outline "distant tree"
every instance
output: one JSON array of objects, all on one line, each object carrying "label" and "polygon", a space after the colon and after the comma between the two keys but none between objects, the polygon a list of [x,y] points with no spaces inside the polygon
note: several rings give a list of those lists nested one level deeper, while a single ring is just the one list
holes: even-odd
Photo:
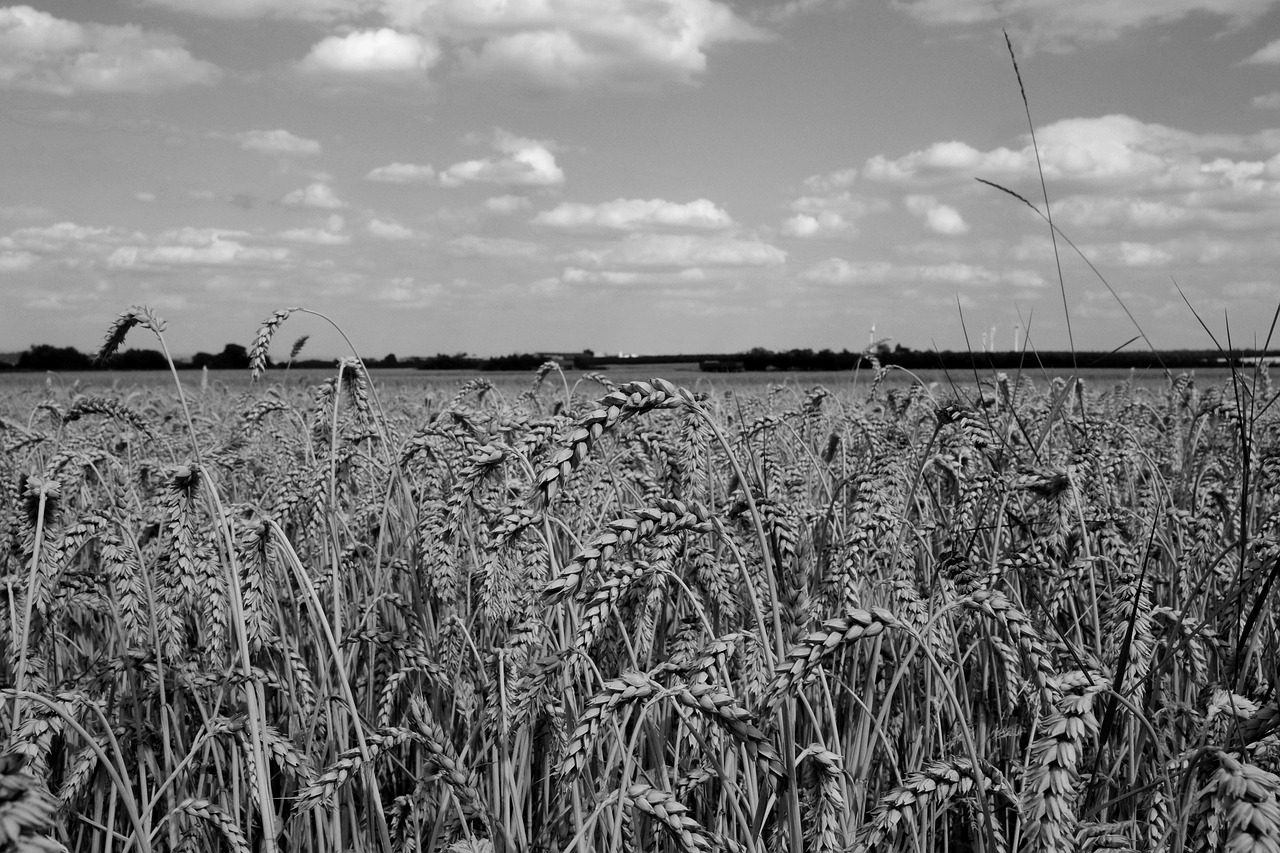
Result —
[{"label": "distant tree", "polygon": [[16,365],[19,370],[60,371],[87,370],[93,367],[92,358],[72,347],[59,348],[46,344],[39,344],[31,347],[20,356]]},{"label": "distant tree", "polygon": [[397,357],[394,353],[390,353],[381,361],[381,366],[386,367],[396,367],[399,363]]},{"label": "distant tree", "polygon": [[191,359],[191,366],[196,368],[223,369],[247,369],[249,365],[249,356],[246,348],[241,345],[228,343],[220,354],[214,355],[204,352],[199,352]]},{"label": "distant tree", "polygon": [[164,370],[168,368],[168,363],[161,351],[145,349],[130,349],[119,353],[110,360],[106,365],[109,369],[118,370]]}]

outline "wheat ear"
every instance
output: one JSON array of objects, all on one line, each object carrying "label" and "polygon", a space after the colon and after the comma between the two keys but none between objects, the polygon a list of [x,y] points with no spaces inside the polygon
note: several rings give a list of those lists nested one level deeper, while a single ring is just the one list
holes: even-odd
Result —
[{"label": "wheat ear", "polygon": [[806,681],[821,662],[842,646],[878,635],[887,628],[896,627],[900,624],[896,617],[880,607],[869,610],[852,610],[845,616],[827,620],[818,631],[811,633],[788,651],[785,660],[776,667],[774,676],[765,693],[771,706],[775,706]]},{"label": "wheat ear", "polygon": [[622,798],[624,803],[633,805],[641,811],[658,819],[675,837],[687,853],[701,853],[715,849],[714,843],[700,824],[688,814],[688,809],[670,793],[643,783],[637,783],[628,787]]},{"label": "wheat ear", "polygon": [[598,401],[598,407],[577,423],[551,461],[537,478],[536,489],[544,504],[550,503],[565,480],[582,464],[601,435],[628,418],[660,408],[671,408],[694,403],[695,399],[691,392],[656,377],[649,382],[638,381],[625,383]]}]

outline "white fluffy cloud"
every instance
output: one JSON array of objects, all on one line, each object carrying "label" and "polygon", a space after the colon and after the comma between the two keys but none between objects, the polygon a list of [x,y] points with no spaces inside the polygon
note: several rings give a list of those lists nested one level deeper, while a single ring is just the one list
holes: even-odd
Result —
[{"label": "white fluffy cloud", "polygon": [[531,207],[531,202],[527,197],[508,194],[487,199],[484,203],[486,209],[492,212],[504,215],[510,215]]},{"label": "white fluffy cloud", "polygon": [[307,156],[320,154],[322,149],[318,141],[297,136],[283,129],[274,130],[251,130],[236,135],[236,139],[243,149],[265,154]]},{"label": "white fluffy cloud", "polygon": [[2,250],[0,254],[0,273],[26,270],[34,266],[38,258],[35,254],[25,251]]},{"label": "white fluffy cloud", "polygon": [[383,4],[378,0],[142,0],[152,5],[186,13],[222,19],[243,20],[262,18],[273,18],[315,21],[326,21],[353,18],[363,13],[375,10]]},{"label": "white fluffy cloud", "polygon": [[976,286],[983,287],[1004,284],[1027,288],[1039,288],[1045,284],[1043,277],[1035,271],[1026,269],[998,270],[982,265],[955,261],[941,264],[901,264],[885,261],[849,261],[839,258],[830,258],[811,267],[799,276],[803,281],[835,285],[914,284],[924,286]]},{"label": "white fluffy cloud", "polygon": [[969,231],[969,226],[955,208],[941,203],[935,197],[926,195],[909,195],[903,201],[910,212],[923,219],[927,228],[931,231],[940,235],[953,236],[964,234]]},{"label": "white fluffy cloud", "polygon": [[290,192],[281,199],[281,203],[287,206],[334,210],[346,207],[345,202],[338,198],[331,187],[327,184],[322,182],[314,182],[304,187]]},{"label": "white fluffy cloud", "polygon": [[27,5],[0,8],[0,86],[66,95],[84,92],[117,93],[147,93],[218,82],[222,73],[215,65],[192,57],[179,37],[130,25],[119,26],[67,21]]},{"label": "white fluffy cloud", "polygon": [[540,255],[543,251],[540,245],[532,242],[509,238],[497,238],[472,235],[465,235],[448,241],[447,248],[452,254],[470,257],[509,258],[530,258]]},{"label": "white fluffy cloud", "polygon": [[708,273],[698,266],[674,271],[606,270],[589,270],[570,266],[564,270],[560,280],[570,284],[601,284],[618,286],[623,285],[649,285],[698,284],[708,280]]},{"label": "white fluffy cloud", "polygon": [[828,173],[810,176],[804,180],[803,185],[808,192],[821,194],[846,189],[854,184],[858,175],[858,170],[854,168],[847,168]]},{"label": "white fluffy cloud", "polygon": [[441,186],[456,187],[466,183],[488,183],[513,186],[550,186],[564,183],[564,174],[546,142],[519,137],[499,130],[493,138],[493,146],[501,156],[465,161],[453,164],[438,174]]},{"label": "white fluffy cloud", "polygon": [[799,213],[787,219],[783,224],[781,230],[784,235],[803,238],[826,237],[838,235],[852,235],[856,230],[853,224],[847,220],[842,213],[832,210],[824,210],[814,214]]},{"label": "white fluffy cloud", "polygon": [[392,8],[400,10],[398,18],[430,32],[445,32],[464,45],[462,52],[465,67],[473,74],[497,75],[546,87],[572,89],[604,83],[638,84],[659,81],[691,81],[705,71],[709,50],[720,44],[764,39],[767,35],[735,14],[728,4],[714,0],[553,0],[501,3],[477,3],[472,0],[446,0],[424,3],[413,0],[391,0]]},{"label": "white fluffy cloud", "polygon": [[241,241],[248,235],[243,232],[217,229],[187,227],[164,232],[150,245],[128,245],[117,248],[107,259],[108,267],[120,269],[152,269],[168,267],[203,266],[246,266],[253,267],[278,264],[290,260],[291,252],[285,248],[248,246]]},{"label": "white fluffy cloud", "polygon": [[336,214],[330,214],[324,228],[316,227],[284,230],[277,235],[282,239],[316,245],[344,245],[350,243],[350,236],[344,233],[345,222],[343,216]]},{"label": "white fluffy cloud", "polygon": [[[1255,135],[1200,134],[1138,120],[1125,115],[1108,115],[1103,117],[1066,119],[1049,125],[1038,131],[1040,162],[1047,180],[1090,185],[1110,193],[1138,186],[1151,190],[1204,190],[1239,181],[1243,170],[1268,171],[1272,168],[1257,157],[1271,157],[1280,139],[1280,131],[1264,131]],[[999,147],[985,152],[959,141],[942,142],[894,159],[879,154],[868,160],[863,171],[871,182],[924,185],[983,177],[1001,181],[1013,178],[1035,178],[1037,168],[1036,153],[1029,140],[1020,148]],[[1247,159],[1231,159],[1244,154]]]},{"label": "white fluffy cloud", "polygon": [[374,218],[367,224],[367,229],[370,234],[378,238],[391,241],[401,241],[413,239],[416,235],[414,231],[406,226],[393,220],[385,220]]},{"label": "white fluffy cloud", "polygon": [[707,199],[699,199],[686,203],[674,203],[659,199],[619,199],[599,204],[563,203],[551,210],[540,212],[533,220],[534,224],[569,230],[636,230],[654,228],[722,229],[733,227],[735,223],[725,211]]},{"label": "white fluffy cloud", "polygon": [[440,51],[435,42],[415,33],[400,32],[389,28],[374,30],[359,30],[340,36],[330,36],[315,44],[299,64],[300,70],[313,74],[375,77],[380,78],[420,78],[440,59]]},{"label": "white fluffy cloud", "polygon": [[1231,27],[1240,27],[1256,21],[1274,6],[1273,0],[1116,0],[1074,0],[1065,3],[1058,0],[895,0],[894,6],[924,23],[940,25],[973,24],[1004,24],[1014,31],[1026,47],[1040,46],[1054,50],[1063,50],[1082,43],[1113,41],[1128,30],[1173,23],[1192,17],[1207,17]]},{"label": "white fluffy cloud", "polygon": [[1243,64],[1264,64],[1269,65],[1280,64],[1280,38],[1271,42],[1244,60]]},{"label": "white fluffy cloud", "polygon": [[589,264],[605,268],[618,267],[665,267],[726,266],[754,267],[775,266],[785,263],[788,253],[772,245],[761,241],[688,234],[633,234],[618,243],[601,250],[583,250],[572,254],[567,259],[574,264]]},{"label": "white fluffy cloud", "polygon": [[[720,45],[764,40],[770,36],[735,12],[730,3],[719,0],[518,0],[507,2],[478,2],[471,0],[192,0],[142,0],[152,4],[184,12],[228,19],[282,18],[360,27],[379,20],[397,35],[429,38],[428,60],[424,66],[407,51],[391,62],[420,69],[434,65],[440,53],[434,43],[443,41],[457,53],[460,68],[472,74],[507,78],[519,84],[562,89],[577,89],[604,84],[643,85],[667,81],[689,82],[706,71],[709,53]],[[317,45],[302,66],[308,70],[351,71],[354,56],[370,61],[372,55],[348,36],[334,36]],[[391,52],[409,47],[406,42],[398,41]]]},{"label": "white fluffy cloud", "polygon": [[433,167],[428,164],[412,164],[396,162],[388,165],[375,168],[366,174],[365,178],[371,181],[391,183],[416,183],[431,182],[435,180],[436,173]]}]

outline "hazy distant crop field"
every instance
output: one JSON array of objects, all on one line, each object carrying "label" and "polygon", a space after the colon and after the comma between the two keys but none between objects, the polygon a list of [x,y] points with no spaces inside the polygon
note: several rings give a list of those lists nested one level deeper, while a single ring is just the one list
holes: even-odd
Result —
[{"label": "hazy distant crop field", "polygon": [[27,763],[0,766],[0,829],[19,850],[167,850],[410,851],[1276,850],[1280,840],[1277,770],[1277,540],[1280,433],[1268,376],[1040,378],[987,374],[956,389],[896,375],[713,377],[686,370],[652,382],[547,369],[519,377],[368,377],[352,359],[326,375],[244,378],[182,376],[189,417],[171,385],[4,379],[0,396],[0,573],[3,579],[0,735]]}]

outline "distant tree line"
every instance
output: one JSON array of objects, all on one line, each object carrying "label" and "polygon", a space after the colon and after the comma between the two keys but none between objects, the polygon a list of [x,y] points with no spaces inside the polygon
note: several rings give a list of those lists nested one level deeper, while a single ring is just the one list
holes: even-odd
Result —
[{"label": "distant tree line", "polygon": [[[58,347],[40,343],[19,354],[16,362],[10,365],[0,362],[0,369],[11,369],[31,371],[86,371],[98,369],[113,370],[167,370],[169,365],[161,351],[146,349],[125,349],[104,362],[98,362],[93,355],[81,352],[73,347]],[[175,360],[175,366],[181,369],[248,369],[249,356],[245,347],[238,344],[227,344],[220,353],[197,352],[190,360]]]},{"label": "distant tree line", "polygon": [[[774,351],[758,347],[741,353],[628,356],[597,355],[588,349],[578,353],[519,353],[483,358],[462,353],[400,358],[391,353],[381,359],[364,359],[368,368],[414,368],[426,370],[532,371],[550,359],[583,371],[613,364],[654,364],[700,362],[706,370],[741,369],[749,371],[841,371],[878,364],[899,366],[908,369],[1017,369],[1122,368],[1153,369],[1162,366],[1180,369],[1241,365],[1269,353],[1255,350],[1235,351],[1229,357],[1216,350],[1134,351],[1109,352],[1031,351],[988,352],[914,350],[900,344],[890,349],[886,344],[869,351],[795,349]],[[38,344],[19,354],[13,363],[0,359],[0,370],[52,371],[123,370],[165,370],[168,365],[161,351],[145,349],[125,349],[103,364],[74,348]],[[243,345],[229,343],[218,353],[199,352],[187,360],[174,361],[178,369],[248,369],[250,356]],[[334,359],[293,359],[288,364],[297,369],[324,369],[334,367]]]}]

